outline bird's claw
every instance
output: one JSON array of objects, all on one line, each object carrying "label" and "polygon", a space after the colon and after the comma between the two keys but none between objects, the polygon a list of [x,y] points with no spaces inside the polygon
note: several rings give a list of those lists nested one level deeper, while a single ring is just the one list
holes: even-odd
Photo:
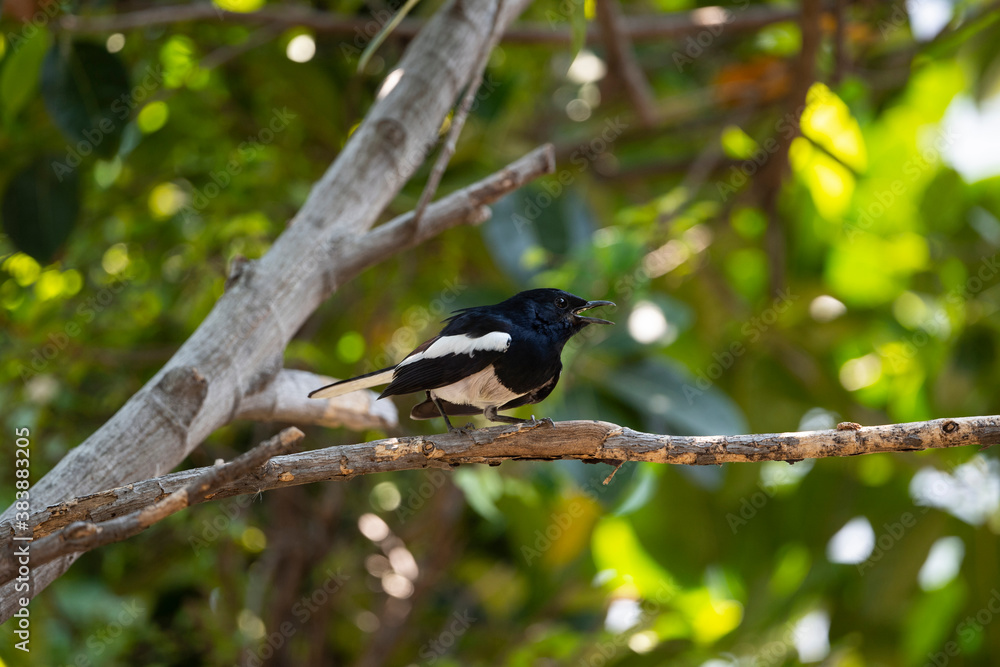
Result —
[{"label": "bird's claw", "polygon": [[547,417],[539,420],[533,415],[532,415],[531,419],[524,422],[520,425],[522,428],[529,429],[533,429],[545,426],[552,428],[554,427],[554,423],[552,419]]},{"label": "bird's claw", "polygon": [[464,427],[455,427],[448,424],[449,433],[454,434],[458,434],[463,435],[467,437],[473,437],[471,432],[476,430],[475,426],[472,422],[468,422]]}]

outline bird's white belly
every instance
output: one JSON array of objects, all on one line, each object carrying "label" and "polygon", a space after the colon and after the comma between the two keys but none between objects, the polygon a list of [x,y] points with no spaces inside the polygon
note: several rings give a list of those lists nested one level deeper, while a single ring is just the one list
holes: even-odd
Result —
[{"label": "bird's white belly", "polygon": [[462,405],[471,405],[484,409],[491,406],[500,406],[522,395],[514,392],[503,385],[497,377],[492,366],[490,366],[457,382],[431,391],[432,395],[451,403]]}]

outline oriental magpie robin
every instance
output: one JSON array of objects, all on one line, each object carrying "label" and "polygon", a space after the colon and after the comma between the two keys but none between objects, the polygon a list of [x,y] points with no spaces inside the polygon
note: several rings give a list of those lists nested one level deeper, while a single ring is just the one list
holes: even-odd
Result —
[{"label": "oriental magpie robin", "polygon": [[529,421],[500,414],[496,411],[540,402],[551,393],[561,375],[561,351],[569,339],[589,324],[613,324],[606,320],[584,316],[582,312],[597,306],[616,305],[609,301],[588,301],[561,290],[547,288],[524,291],[498,304],[461,309],[446,320],[447,324],[438,335],[420,345],[397,365],[325,386],[310,393],[310,398],[328,398],[379,385],[389,384],[378,398],[423,391],[428,399],[412,408],[411,419],[430,419],[440,415],[451,432],[455,430],[447,416],[484,414],[491,422],[520,423]]}]

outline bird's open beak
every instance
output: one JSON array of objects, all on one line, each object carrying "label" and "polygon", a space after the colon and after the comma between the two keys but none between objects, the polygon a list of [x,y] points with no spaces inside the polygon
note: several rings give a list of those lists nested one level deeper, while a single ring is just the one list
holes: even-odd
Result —
[{"label": "bird's open beak", "polygon": [[589,309],[601,306],[617,306],[614,302],[599,300],[597,301],[590,301],[578,308],[574,309],[573,313],[577,321],[585,323],[606,324],[615,324],[610,321],[598,318],[582,316],[580,313]]}]

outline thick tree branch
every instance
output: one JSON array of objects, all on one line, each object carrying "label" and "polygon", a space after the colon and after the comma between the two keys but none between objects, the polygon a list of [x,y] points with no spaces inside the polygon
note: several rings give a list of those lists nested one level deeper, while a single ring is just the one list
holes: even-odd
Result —
[{"label": "thick tree branch", "polygon": [[[256,12],[244,13],[227,12],[207,3],[149,8],[113,15],[65,15],[53,21],[55,29],[76,34],[101,35],[149,27],[197,21],[223,22],[227,24],[267,25],[280,28],[305,27],[320,33],[355,38],[375,26],[380,28],[381,19],[344,16],[301,7],[267,6]],[[695,35],[710,28],[724,25],[727,34],[750,32],[774,23],[797,19],[798,9],[752,6],[740,11],[727,10],[711,22],[704,11],[683,12],[622,17],[621,27],[623,34],[633,41],[651,41]],[[570,26],[553,27],[546,23],[522,22],[506,28],[502,39],[506,43],[569,46],[573,42]],[[393,31],[391,38],[412,39],[427,22],[422,19],[404,19]],[[601,37],[598,27],[589,27],[587,34],[587,43],[599,43]]]},{"label": "thick tree branch", "polygon": [[377,393],[370,391],[361,391],[323,400],[307,398],[308,392],[336,380],[332,378],[300,370],[284,369],[260,392],[244,397],[234,418],[256,421],[267,421],[303,425],[315,425],[331,428],[344,427],[357,431],[368,429],[388,429],[398,426],[398,413],[392,401],[377,401]]},{"label": "thick tree branch", "polygon": [[[639,461],[670,464],[707,465],[737,462],[782,461],[794,462],[809,458],[841,457],[884,452],[901,452],[972,445],[989,446],[1000,442],[1000,416],[981,416],[836,430],[724,436],[675,436],[644,433],[606,422],[590,421],[557,422],[553,427],[522,428],[504,425],[472,431],[470,435],[452,434],[390,438],[365,443],[337,446],[273,458],[264,473],[248,475],[216,489],[213,500],[293,485],[351,478],[381,472],[430,468],[443,468],[472,463],[497,464],[506,460],[542,460],[575,459],[591,462]],[[97,522],[136,511],[189,484],[208,469],[203,468],[179,472],[65,502],[30,517],[36,540],[76,521]]]},{"label": "thick tree branch", "polygon": [[[523,10],[529,0],[505,0],[498,16],[494,16],[492,0],[450,0],[428,21],[393,70],[401,73],[394,88],[374,104],[334,162],[314,186],[305,204],[263,258],[242,265],[209,315],[166,365],[91,437],[70,452],[30,490],[33,506],[44,506],[170,471],[211,433],[239,414],[243,401],[265,389],[281,370],[284,347],[303,323],[350,273],[337,267],[346,262],[359,270],[366,267],[338,252],[363,237],[421,163],[459,92],[468,84],[474,72],[476,56],[496,24],[503,29]],[[74,557],[70,554],[33,573],[31,592],[34,596],[69,566]],[[17,609],[11,584],[0,589],[0,623]],[[8,508],[2,518],[10,518],[14,508]]]},{"label": "thick tree branch", "polygon": [[[236,479],[250,476],[270,458],[290,451],[305,435],[300,429],[290,427],[228,463],[200,469],[198,475],[184,486],[140,510],[98,524],[90,521],[73,522],[56,533],[29,543],[29,561],[32,568],[41,567],[57,558],[73,553],[82,553],[112,543],[122,541],[143,531],[155,523],[185,508],[202,502],[220,488]],[[0,584],[6,584],[19,574],[13,558],[4,558],[0,563]]]}]

